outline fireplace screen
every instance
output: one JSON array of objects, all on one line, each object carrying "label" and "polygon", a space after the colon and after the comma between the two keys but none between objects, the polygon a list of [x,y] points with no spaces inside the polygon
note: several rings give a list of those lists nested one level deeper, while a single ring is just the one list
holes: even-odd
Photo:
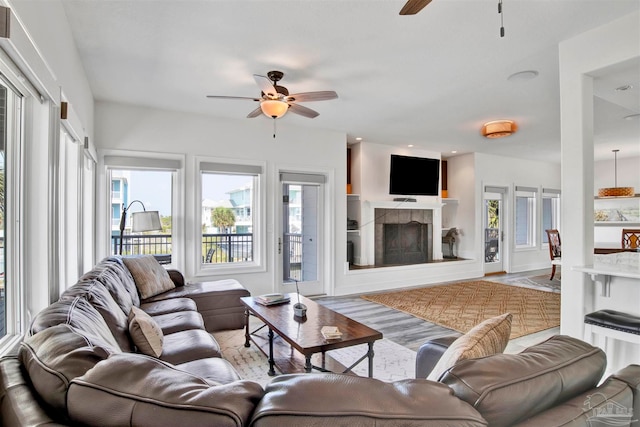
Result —
[{"label": "fireplace screen", "polygon": [[383,263],[386,265],[400,265],[424,263],[428,261],[428,256],[429,232],[428,228],[429,224],[413,221],[403,224],[384,224],[383,231]]}]

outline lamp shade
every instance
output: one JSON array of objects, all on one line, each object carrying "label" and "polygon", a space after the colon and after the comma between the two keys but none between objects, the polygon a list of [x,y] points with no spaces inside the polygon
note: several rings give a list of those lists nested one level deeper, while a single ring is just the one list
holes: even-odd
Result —
[{"label": "lamp shade", "polygon": [[278,100],[263,100],[260,105],[262,111],[266,116],[274,119],[279,118],[285,115],[289,107],[289,106],[286,102]]},{"label": "lamp shade", "polygon": [[488,138],[499,138],[511,135],[517,131],[517,126],[515,122],[508,120],[498,120],[485,123],[482,128],[482,135]]},{"label": "lamp shade", "polygon": [[144,211],[140,212],[135,212],[131,214],[132,220],[132,232],[140,232],[149,231],[162,230],[162,228],[158,211]]}]

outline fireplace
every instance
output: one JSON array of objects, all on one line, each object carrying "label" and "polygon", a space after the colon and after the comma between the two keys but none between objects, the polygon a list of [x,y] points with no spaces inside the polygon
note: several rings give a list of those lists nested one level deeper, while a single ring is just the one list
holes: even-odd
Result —
[{"label": "fireplace", "polygon": [[375,266],[419,264],[433,261],[433,215],[432,210],[426,209],[375,209]]}]

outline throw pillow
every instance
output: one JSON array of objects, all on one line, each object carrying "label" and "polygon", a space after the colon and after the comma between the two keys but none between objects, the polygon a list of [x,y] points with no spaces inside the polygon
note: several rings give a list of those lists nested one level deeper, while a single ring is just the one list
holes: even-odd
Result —
[{"label": "throw pillow", "polygon": [[139,308],[134,306],[129,313],[129,332],[133,342],[140,352],[150,356],[161,357],[164,338],[162,331],[158,324],[149,315]]},{"label": "throw pillow", "polygon": [[141,299],[146,299],[175,288],[175,284],[171,279],[166,269],[163,268],[151,254],[131,257],[123,257],[123,261],[133,277]]},{"label": "throw pillow", "polygon": [[484,357],[503,352],[509,340],[511,329],[512,316],[509,312],[505,314],[486,320],[477,325],[464,335],[455,340],[444,353],[427,378],[428,380],[438,381],[443,374],[457,363],[462,360]]}]

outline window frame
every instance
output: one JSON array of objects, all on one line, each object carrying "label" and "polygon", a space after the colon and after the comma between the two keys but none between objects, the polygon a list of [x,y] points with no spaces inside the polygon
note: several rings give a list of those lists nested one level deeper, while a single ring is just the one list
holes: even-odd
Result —
[{"label": "window frame", "polygon": [[[515,186],[514,197],[514,227],[513,242],[515,251],[528,250],[535,249],[537,246],[536,230],[538,229],[537,222],[538,224],[537,201],[538,189],[534,187]],[[521,198],[527,198],[527,228],[526,232],[527,236],[527,242],[523,244],[518,243],[518,222],[519,208],[518,199]]]},{"label": "window frame", "polygon": [[[9,110],[7,102],[7,136],[5,150],[5,224],[13,224],[13,227],[5,228],[4,242],[5,260],[5,294],[4,298],[5,310],[5,334],[0,337],[0,354],[3,354],[21,340],[26,324],[26,305],[23,261],[24,223],[24,173],[25,165],[24,161],[25,115],[30,99],[1,73],[0,78],[8,93],[12,93],[12,116],[9,116]],[[6,286],[6,277],[11,278],[11,286]],[[4,68],[0,66],[0,74]]]},{"label": "window frame", "polygon": [[[266,182],[266,163],[235,159],[224,159],[209,157],[197,157],[195,161],[194,180],[196,191],[194,199],[194,212],[196,212],[192,229],[194,236],[191,250],[193,254],[193,269],[196,277],[201,277],[260,272],[266,272],[266,242],[264,230],[266,230],[266,192],[265,188]],[[251,261],[217,264],[206,264],[202,262],[201,252],[203,211],[202,206],[203,195],[202,180],[202,173],[219,174],[255,175],[252,191],[252,201],[251,208],[252,224],[253,257]]]},{"label": "window frame", "polygon": [[541,208],[540,221],[541,225],[540,229],[541,243],[541,247],[548,247],[548,237],[546,234],[544,222],[545,217],[544,204],[545,199],[549,199],[552,201],[551,212],[551,225],[548,229],[556,229],[560,230],[561,226],[560,225],[561,213],[560,209],[561,203],[561,190],[544,188],[542,189],[540,206]]},{"label": "window frame", "polygon": [[98,196],[98,221],[100,225],[96,236],[97,258],[103,258],[111,255],[111,232],[112,228],[111,215],[112,211],[111,194],[111,170],[162,171],[172,172],[172,184],[171,188],[172,198],[171,204],[172,214],[172,242],[171,263],[164,266],[168,268],[173,268],[184,271],[184,257],[185,238],[183,221],[177,220],[184,218],[184,175],[185,155],[166,153],[114,150],[99,150],[99,167],[98,186],[100,190]]}]

